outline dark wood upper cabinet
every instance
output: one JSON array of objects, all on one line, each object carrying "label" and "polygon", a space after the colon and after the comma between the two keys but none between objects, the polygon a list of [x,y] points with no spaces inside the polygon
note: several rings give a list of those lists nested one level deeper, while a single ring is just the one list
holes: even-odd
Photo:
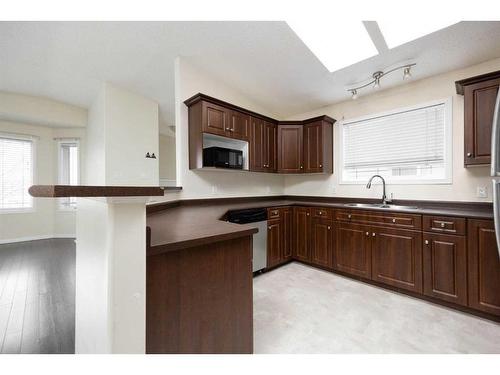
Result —
[{"label": "dark wood upper cabinet", "polygon": [[230,116],[230,128],[229,132],[231,137],[236,139],[245,140],[249,140],[250,116],[241,112],[232,110]]},{"label": "dark wood upper cabinet", "polygon": [[495,235],[494,222],[490,220],[468,220],[468,298],[469,296],[468,305],[473,308],[495,315],[500,316],[500,260]]},{"label": "dark wood upper cabinet", "polygon": [[491,134],[494,111],[497,96],[500,84],[500,71],[497,71],[479,76],[473,77],[456,82],[457,93],[464,95],[464,166],[487,164],[491,163]]},{"label": "dark wood upper cabinet", "polygon": [[322,120],[304,124],[304,173],[333,173],[333,127],[331,123]]},{"label": "dark wood upper cabinet", "polygon": [[372,280],[415,292],[422,292],[422,234],[419,232],[388,228],[372,228]]},{"label": "dark wood upper cabinet", "polygon": [[303,137],[304,125],[278,125],[278,173],[303,173]]},{"label": "dark wood upper cabinet", "polygon": [[371,234],[369,226],[345,223],[338,223],[336,226],[336,242],[333,253],[333,269],[360,277],[371,278],[371,264],[372,260],[371,253]]},{"label": "dark wood upper cabinet", "polygon": [[307,262],[311,261],[310,260],[310,209],[306,207],[293,207],[294,217],[294,229],[295,233],[294,240],[294,257],[299,260]]},{"label": "dark wood upper cabinet", "polygon": [[311,259],[311,263],[325,267],[332,267],[333,235],[333,221],[313,217],[311,220],[311,241],[310,245]]},{"label": "dark wood upper cabinet", "polygon": [[335,120],[327,116],[323,116],[301,121],[278,121],[271,118],[200,93],[195,95],[184,102],[188,106],[189,120],[189,161],[190,169],[203,168],[203,134],[208,133],[228,138],[249,141],[249,169],[256,172],[287,173],[333,173],[333,125]]},{"label": "dark wood upper cabinet", "polygon": [[267,172],[277,172],[277,125],[273,123],[265,121],[264,123],[265,131],[265,147],[264,151],[265,157],[265,168]]},{"label": "dark wood upper cabinet", "polygon": [[272,267],[281,263],[282,261],[282,241],[283,237],[282,234],[282,223],[281,219],[274,219],[268,221],[267,246],[267,267]]},{"label": "dark wood upper cabinet", "polygon": [[467,305],[467,263],[466,238],[462,236],[430,233],[424,233],[423,242],[423,268],[424,294],[428,296],[455,303],[465,306]]}]

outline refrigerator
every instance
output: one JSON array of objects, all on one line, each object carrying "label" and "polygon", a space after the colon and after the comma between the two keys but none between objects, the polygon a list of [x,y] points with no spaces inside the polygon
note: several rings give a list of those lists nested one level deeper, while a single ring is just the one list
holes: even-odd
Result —
[{"label": "refrigerator", "polygon": [[492,127],[491,168],[491,175],[493,178],[493,196],[494,216],[495,230],[498,250],[500,256],[500,90],[499,90],[496,101]]}]

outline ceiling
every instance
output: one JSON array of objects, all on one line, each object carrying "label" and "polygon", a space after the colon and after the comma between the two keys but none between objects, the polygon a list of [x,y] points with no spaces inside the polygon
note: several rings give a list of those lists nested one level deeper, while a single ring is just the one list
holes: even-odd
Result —
[{"label": "ceiling", "polygon": [[[136,92],[159,102],[161,122],[164,127],[174,124],[174,59],[178,56],[186,56],[198,66],[225,83],[239,90],[278,117],[287,117],[350,98],[346,87],[369,77],[374,71],[383,69],[402,61],[410,60],[418,65],[411,71],[415,80],[500,57],[500,22],[462,22],[335,72],[330,73],[302,42],[285,22],[272,22],[0,22],[0,90],[42,96],[88,108],[98,92],[101,82],[107,81]],[[384,88],[403,83],[399,74],[394,73],[383,80]]]}]

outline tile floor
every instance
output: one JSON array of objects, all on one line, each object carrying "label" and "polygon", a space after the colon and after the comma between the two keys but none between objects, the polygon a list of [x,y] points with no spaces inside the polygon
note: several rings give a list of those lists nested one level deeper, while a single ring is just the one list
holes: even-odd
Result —
[{"label": "tile floor", "polygon": [[500,324],[489,321],[343,277],[298,263],[292,263],[254,278],[254,353],[500,353]]}]

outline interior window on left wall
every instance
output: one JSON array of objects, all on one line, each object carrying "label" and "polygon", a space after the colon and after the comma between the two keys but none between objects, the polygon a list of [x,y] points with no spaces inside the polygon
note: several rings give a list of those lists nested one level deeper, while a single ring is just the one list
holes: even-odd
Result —
[{"label": "interior window on left wall", "polygon": [[[58,180],[59,184],[64,185],[79,185],[79,144],[78,140],[70,139],[67,140],[63,139],[58,142],[59,179]],[[63,210],[72,210],[76,209],[76,197],[59,198],[59,208]]]},{"label": "interior window on left wall", "polygon": [[29,187],[33,184],[33,167],[34,143],[32,139],[18,138],[14,136],[5,136],[0,134],[0,213],[29,211],[33,209],[33,200],[28,191]]}]

